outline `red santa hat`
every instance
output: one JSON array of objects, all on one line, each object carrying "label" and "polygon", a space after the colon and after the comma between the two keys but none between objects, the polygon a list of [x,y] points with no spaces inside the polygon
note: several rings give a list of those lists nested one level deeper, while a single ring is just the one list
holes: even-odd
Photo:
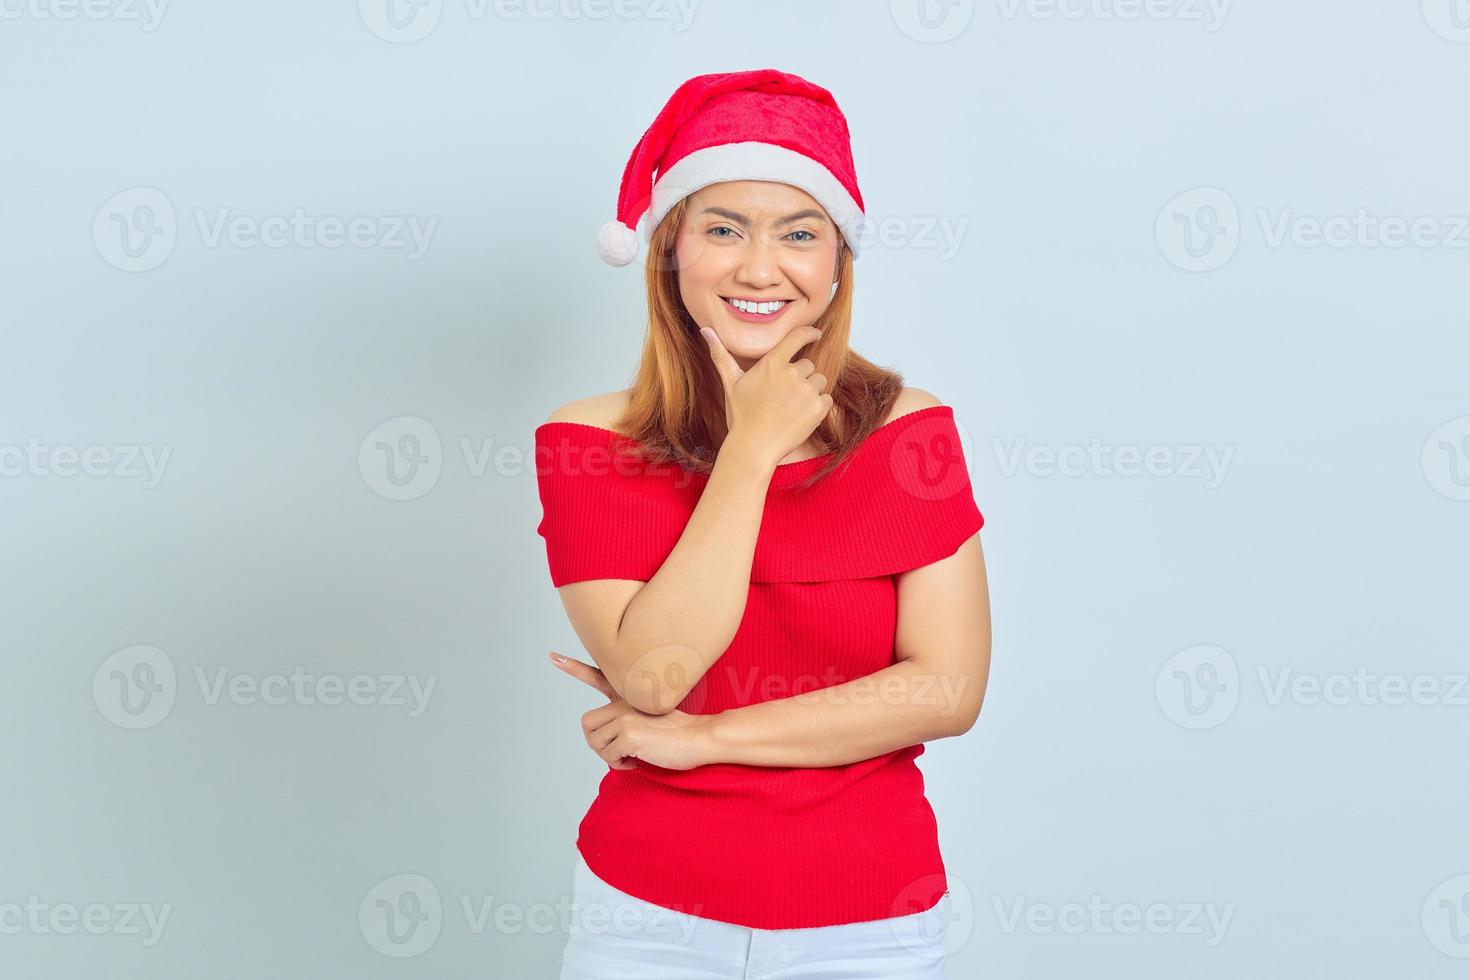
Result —
[{"label": "red santa hat", "polygon": [[681,84],[635,146],[623,172],[615,220],[601,227],[596,245],[602,260],[617,267],[629,264],[638,254],[640,235],[647,242],[658,223],[679,200],[709,184],[736,180],[762,180],[786,183],[802,189],[819,202],[837,224],[855,258],[865,211],[855,174],[846,119],[829,91],[792,74],[768,68],[748,71],[699,75]]}]

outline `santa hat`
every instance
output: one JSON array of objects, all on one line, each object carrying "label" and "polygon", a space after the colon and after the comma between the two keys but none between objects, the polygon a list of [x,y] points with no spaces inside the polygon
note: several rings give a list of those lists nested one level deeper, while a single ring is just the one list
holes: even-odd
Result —
[{"label": "santa hat", "polygon": [[600,257],[613,266],[627,265],[638,255],[640,226],[647,242],[658,223],[678,201],[708,184],[736,180],[763,180],[787,183],[808,192],[832,216],[856,259],[858,238],[864,218],[864,206],[855,175],[846,120],[829,91],[795,75],[771,68],[696,76],[681,84],[635,146],[623,172],[615,220],[601,227],[597,244]]}]

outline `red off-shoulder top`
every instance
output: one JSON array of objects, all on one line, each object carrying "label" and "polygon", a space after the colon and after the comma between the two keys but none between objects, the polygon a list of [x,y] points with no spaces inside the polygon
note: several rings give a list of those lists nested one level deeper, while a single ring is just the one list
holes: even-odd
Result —
[{"label": "red off-shoulder top", "polygon": [[[610,885],[649,903],[743,926],[767,929],[818,927],[913,914],[936,905],[947,888],[935,821],[915,759],[925,750],[921,743],[856,763],[822,768],[773,768],[720,763],[677,772],[639,762],[635,769],[608,771],[580,825],[576,846],[592,872]],[[767,493],[743,619],[730,645],[679,706],[689,713],[712,713],[848,682],[895,663],[896,574],[948,557],[982,527],[951,406],[931,406],[900,416],[871,433],[841,467],[807,488],[798,485],[826,464],[826,455],[777,466]],[[675,465],[643,463],[617,452],[625,437],[597,426],[557,420],[535,429],[536,464],[543,517],[536,531],[544,538],[553,586],[591,579],[650,580],[677,543],[709,477]]]}]

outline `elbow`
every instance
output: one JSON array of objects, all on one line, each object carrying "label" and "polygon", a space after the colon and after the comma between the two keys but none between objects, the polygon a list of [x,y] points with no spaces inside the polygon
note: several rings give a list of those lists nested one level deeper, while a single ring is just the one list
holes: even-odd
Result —
[{"label": "elbow", "polygon": [[973,709],[960,712],[948,719],[947,736],[958,736],[963,735],[972,729],[978,720],[979,710],[978,706]]},{"label": "elbow", "polygon": [[972,692],[966,692],[967,696],[958,698],[945,704],[941,712],[944,736],[960,736],[971,730],[978,721],[984,698],[984,688]]},{"label": "elbow", "polygon": [[691,648],[677,645],[659,647],[632,660],[629,666],[621,671],[621,679],[609,676],[608,680],[629,705],[641,712],[652,715],[668,714],[678,708],[690,694],[704,672],[697,655]]},{"label": "elbow", "polygon": [[681,684],[671,683],[666,671],[633,670],[625,673],[623,683],[613,685],[625,701],[640,712],[651,715],[663,715],[674,711],[687,697],[690,691]]},{"label": "elbow", "polygon": [[631,685],[623,693],[623,699],[632,707],[645,714],[654,715],[665,715],[675,710],[684,699],[687,692],[681,692],[664,685]]}]

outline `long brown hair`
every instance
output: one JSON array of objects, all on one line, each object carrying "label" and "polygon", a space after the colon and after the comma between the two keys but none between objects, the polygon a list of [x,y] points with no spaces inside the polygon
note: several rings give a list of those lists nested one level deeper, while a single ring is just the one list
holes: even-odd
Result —
[{"label": "long brown hair", "polygon": [[[628,406],[615,427],[638,444],[624,449],[649,462],[670,462],[708,475],[727,429],[724,413],[724,387],[709,355],[709,347],[681,298],[675,249],[689,201],[687,195],[670,210],[651,235],[645,269],[649,321],[641,358],[631,386]],[[837,286],[829,304],[815,324],[823,336],[798,351],[829,379],[825,391],[833,397],[832,409],[812,433],[812,439],[830,460],[802,485],[810,485],[835,470],[888,415],[903,386],[902,374],[874,364],[850,348],[853,254],[843,239],[839,245]]]}]

